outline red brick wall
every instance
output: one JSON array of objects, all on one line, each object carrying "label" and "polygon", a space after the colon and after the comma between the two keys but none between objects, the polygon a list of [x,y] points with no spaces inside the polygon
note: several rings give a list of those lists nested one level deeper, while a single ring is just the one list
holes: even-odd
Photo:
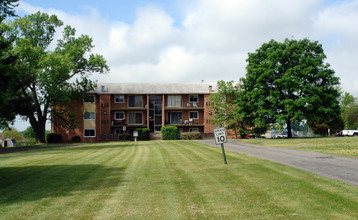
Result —
[{"label": "red brick wall", "polygon": [[111,122],[111,95],[109,94],[101,94],[99,98],[100,106],[99,115],[100,113],[99,121],[100,125],[99,128],[100,128],[97,135],[102,134],[110,134]]},{"label": "red brick wall", "polygon": [[[204,116],[205,120],[204,125],[205,125],[204,129],[204,133],[213,133],[213,129],[215,128],[215,124],[214,126],[210,121],[210,117],[211,119],[214,115],[214,112],[209,103],[209,100],[210,94],[205,94],[204,97]],[[208,113],[210,112],[211,114]]]},{"label": "red brick wall", "polygon": [[60,133],[62,136],[62,142],[71,142],[71,138],[74,136],[80,136],[82,141],[83,139],[83,113],[84,111],[82,102],[74,101],[67,106],[67,107],[70,112],[75,113],[77,114],[75,119],[78,123],[77,122],[76,127],[74,130],[66,128],[56,125],[56,118],[55,115],[53,119],[55,122],[51,125],[53,126],[52,131],[56,133]]}]

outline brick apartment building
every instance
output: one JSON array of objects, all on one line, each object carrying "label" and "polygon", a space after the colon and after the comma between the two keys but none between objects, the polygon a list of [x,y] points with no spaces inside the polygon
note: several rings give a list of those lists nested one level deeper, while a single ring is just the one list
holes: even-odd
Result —
[{"label": "brick apartment building", "polygon": [[82,141],[87,142],[96,141],[102,135],[127,133],[132,134],[136,128],[149,128],[151,132],[160,131],[163,126],[170,125],[178,126],[179,132],[187,132],[196,131],[201,132],[204,136],[212,134],[215,126],[209,122],[209,118],[215,113],[210,109],[210,105],[208,102],[210,94],[216,89],[216,83],[102,83],[97,85],[97,89],[92,93],[90,93],[89,98],[81,103],[73,103],[68,107],[72,110],[77,112],[77,120],[79,123],[74,130],[66,129],[62,127],[52,124],[52,132],[61,133],[64,142],[70,141],[72,136],[80,136]]}]

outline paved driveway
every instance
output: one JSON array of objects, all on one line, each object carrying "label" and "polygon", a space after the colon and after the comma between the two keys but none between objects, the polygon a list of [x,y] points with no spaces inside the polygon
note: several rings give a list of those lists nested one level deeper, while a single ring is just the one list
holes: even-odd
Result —
[{"label": "paved driveway", "polygon": [[[244,153],[261,158],[304,170],[323,176],[333,179],[340,180],[358,187],[358,159],[348,158],[339,156],[331,155],[310,151],[303,151],[273,147],[260,146],[240,143],[236,140],[228,140],[228,143],[224,144],[225,149],[228,150]],[[215,140],[200,140],[199,142],[220,148],[220,145],[215,145]]]}]

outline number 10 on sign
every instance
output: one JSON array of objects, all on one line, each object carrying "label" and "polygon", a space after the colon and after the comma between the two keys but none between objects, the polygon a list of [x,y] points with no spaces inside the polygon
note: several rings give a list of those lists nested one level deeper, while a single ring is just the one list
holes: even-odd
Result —
[{"label": "number 10 on sign", "polygon": [[214,133],[215,141],[217,145],[221,144],[222,151],[224,159],[225,164],[227,164],[226,157],[225,153],[224,146],[223,144],[227,142],[226,131],[227,130],[223,127],[218,128],[214,129]]}]

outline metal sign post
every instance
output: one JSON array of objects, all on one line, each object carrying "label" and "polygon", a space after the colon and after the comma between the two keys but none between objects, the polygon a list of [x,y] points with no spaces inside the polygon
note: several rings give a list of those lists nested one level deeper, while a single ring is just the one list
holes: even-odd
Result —
[{"label": "metal sign post", "polygon": [[137,140],[138,134],[138,131],[133,131],[133,135],[136,143]]},{"label": "metal sign post", "polygon": [[226,130],[225,127],[222,127],[214,129],[214,133],[215,141],[216,145],[222,144],[221,145],[224,161],[224,163],[227,164],[227,163],[224,147],[224,143],[228,143],[227,142]]}]

